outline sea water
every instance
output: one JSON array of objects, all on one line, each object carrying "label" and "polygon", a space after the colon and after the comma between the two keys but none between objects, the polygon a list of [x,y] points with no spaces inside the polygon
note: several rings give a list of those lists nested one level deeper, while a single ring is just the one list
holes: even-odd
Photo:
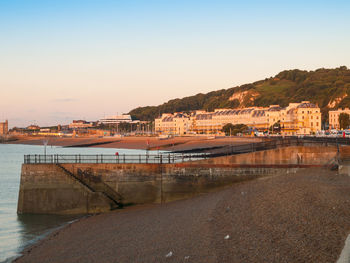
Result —
[{"label": "sea water", "polygon": [[[61,226],[78,218],[77,216],[40,215],[17,215],[17,205],[20,181],[21,167],[25,154],[44,154],[45,149],[44,146],[18,145],[0,144],[0,262],[10,262],[20,255],[21,251],[27,246],[32,244],[52,231]],[[114,154],[118,152],[121,154],[142,154],[146,151],[140,150],[136,150],[104,148],[68,148],[47,146],[46,149],[47,154]]]}]

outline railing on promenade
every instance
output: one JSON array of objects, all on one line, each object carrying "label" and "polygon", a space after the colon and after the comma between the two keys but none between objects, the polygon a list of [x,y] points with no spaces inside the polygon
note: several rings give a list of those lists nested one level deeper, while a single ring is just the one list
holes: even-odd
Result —
[{"label": "railing on promenade", "polygon": [[[101,154],[95,155],[65,155],[61,154],[49,155],[24,155],[24,164],[66,163],[153,163],[157,164],[166,163],[177,163],[200,160],[215,157],[260,151],[291,146],[302,146],[306,144],[338,145],[350,145],[350,138],[340,138],[303,136],[305,137],[278,137],[270,138],[264,141],[260,142],[237,145],[228,145],[201,153],[173,153],[151,154],[146,154],[132,155],[128,154],[110,155]],[[200,152],[200,149],[197,149]]]},{"label": "railing on promenade", "polygon": [[236,145],[228,145],[218,149],[212,150],[211,155],[212,157],[217,156],[229,155],[236,154],[247,153],[251,152],[267,150],[281,147],[296,146],[301,145],[304,143],[298,138],[275,138],[265,141],[252,143]]},{"label": "railing on promenade", "polygon": [[165,163],[176,163],[192,161],[200,160],[208,158],[210,154],[203,153],[193,154],[182,154],[171,153],[167,154],[159,154],[155,155],[147,154],[129,155],[131,154],[108,155],[104,154],[88,155],[82,155],[78,154],[74,155],[59,154],[49,155],[24,155],[24,164],[47,164],[82,163],[115,163],[119,164],[132,163],[158,164]]},{"label": "railing on promenade", "polygon": [[325,137],[309,136],[305,136],[301,138],[298,139],[301,140],[304,142],[311,142],[327,144],[346,145],[350,145],[350,138],[348,137]]},{"label": "railing on promenade", "polygon": [[350,145],[350,138],[330,137],[303,136],[298,137],[294,136],[292,137],[270,137],[265,140],[261,142],[257,142],[238,145],[228,145],[211,151],[211,157],[216,157],[225,155],[229,155],[245,153],[274,149],[281,147],[295,146],[314,145],[334,145],[338,147],[338,149],[340,145]]}]

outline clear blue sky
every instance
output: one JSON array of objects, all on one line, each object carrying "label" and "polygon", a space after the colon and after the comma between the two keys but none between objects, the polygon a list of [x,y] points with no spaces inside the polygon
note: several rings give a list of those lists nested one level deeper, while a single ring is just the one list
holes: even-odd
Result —
[{"label": "clear blue sky", "polygon": [[136,106],[157,105],[170,99],[227,88],[272,76],[285,69],[300,69],[313,70],[321,67],[332,68],[342,65],[350,66],[350,1],[190,1],[135,1],[131,0],[117,1],[88,1],[62,0],[58,1],[2,0],[0,4],[0,85],[1,89],[0,120],[8,118],[11,126],[25,126],[35,122],[40,125],[68,123],[73,119],[95,120],[105,115],[127,112]]}]

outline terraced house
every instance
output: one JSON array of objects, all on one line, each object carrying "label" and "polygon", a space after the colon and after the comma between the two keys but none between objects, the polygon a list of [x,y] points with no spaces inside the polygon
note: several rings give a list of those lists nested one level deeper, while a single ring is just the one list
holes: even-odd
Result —
[{"label": "terraced house", "polygon": [[8,122],[7,120],[4,122],[0,122],[0,136],[5,135],[9,134],[8,133]]},{"label": "terraced house", "polygon": [[329,113],[329,123],[330,129],[340,129],[339,119],[339,115],[342,113],[344,113],[350,115],[350,110],[349,108],[345,108],[345,109],[340,108],[337,110],[330,110]]},{"label": "terraced house", "polygon": [[191,119],[190,115],[183,113],[177,113],[173,114],[165,113],[160,118],[156,118],[155,121],[155,131],[160,134],[179,135],[183,135],[188,134],[191,130]]},{"label": "terraced house", "polygon": [[281,133],[284,135],[292,135],[313,134],[321,129],[321,115],[320,108],[316,105],[308,101],[304,101],[300,103],[291,103],[286,107],[283,108],[278,105],[272,105],[268,107],[253,107],[238,109],[217,109],[213,112],[199,111],[195,111],[190,114],[181,113],[169,114],[171,113],[164,114],[155,120],[155,129],[157,133],[164,134],[180,135],[189,134],[217,134],[221,132],[223,126],[228,123],[234,124],[244,124],[250,127],[263,131],[267,130],[276,123],[279,122],[281,127]]}]

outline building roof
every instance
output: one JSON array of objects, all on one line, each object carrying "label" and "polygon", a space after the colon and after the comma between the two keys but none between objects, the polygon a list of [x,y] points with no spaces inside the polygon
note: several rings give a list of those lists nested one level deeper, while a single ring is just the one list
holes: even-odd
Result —
[{"label": "building roof", "polygon": [[279,111],[283,109],[279,106],[273,106],[275,107],[271,107],[267,110],[270,111]]},{"label": "building roof", "polygon": [[265,116],[265,110],[255,110],[252,115],[252,117],[260,117]]},{"label": "building roof", "polygon": [[315,104],[308,102],[305,102],[301,103],[301,104],[296,107],[298,108],[318,108]]},{"label": "building roof", "polygon": [[163,121],[161,122],[172,122],[173,121],[173,117],[171,116],[167,116],[161,120]]},{"label": "building roof", "polygon": [[196,118],[198,120],[205,120],[212,119],[212,115],[214,115],[210,113],[208,114],[198,114]]}]

